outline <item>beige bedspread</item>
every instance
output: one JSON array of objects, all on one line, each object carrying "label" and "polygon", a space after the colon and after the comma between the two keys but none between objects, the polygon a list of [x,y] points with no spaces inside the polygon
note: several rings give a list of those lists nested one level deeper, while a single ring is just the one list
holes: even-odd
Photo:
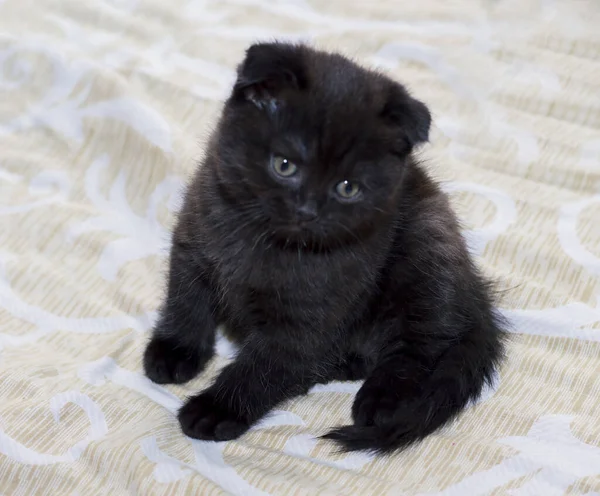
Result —
[{"label": "beige bedspread", "polygon": [[[6,495],[186,494],[311,495],[596,495],[600,494],[600,3],[596,0],[383,0],[359,1],[323,0],[0,0],[0,493]],[[509,358],[493,388],[457,422],[410,451],[385,459],[332,453],[332,445],[315,438],[334,424],[348,422],[355,384],[331,384],[283,406],[258,428],[236,442],[217,444],[192,441],[181,434],[174,414],[184,397],[204,385],[230,353],[226,341],[219,342],[220,357],[206,374],[184,387],[158,387],[142,377],[140,359],[161,295],[170,228],[183,182],[193,167],[245,48],[254,39],[308,39],[323,47],[339,49],[368,64],[384,67],[430,105],[435,120],[432,141],[420,154],[452,195],[473,249],[487,273],[501,279],[503,311],[515,322]]]}]

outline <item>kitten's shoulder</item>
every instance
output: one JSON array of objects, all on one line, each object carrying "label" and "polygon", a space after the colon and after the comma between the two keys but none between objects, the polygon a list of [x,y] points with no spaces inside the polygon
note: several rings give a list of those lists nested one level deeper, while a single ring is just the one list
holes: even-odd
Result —
[{"label": "kitten's shoulder", "polygon": [[455,217],[454,213],[451,208],[448,195],[442,189],[439,183],[435,181],[425,167],[415,159],[411,157],[407,165],[407,174],[404,181],[402,198],[409,204],[404,206],[417,212],[436,211],[440,214]]},{"label": "kitten's shoulder", "polygon": [[452,253],[457,257],[465,256],[465,245],[457,215],[452,207],[448,196],[422,165],[413,160],[410,164],[408,175],[405,182],[406,194],[402,196],[408,201],[403,207],[406,211],[406,232],[409,236],[420,244],[425,242],[432,248],[437,246],[444,249],[448,255]]}]

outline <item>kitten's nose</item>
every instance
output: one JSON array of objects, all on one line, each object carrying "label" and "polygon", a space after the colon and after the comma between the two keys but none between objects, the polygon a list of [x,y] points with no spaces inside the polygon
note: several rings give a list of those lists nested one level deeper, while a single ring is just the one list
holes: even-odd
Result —
[{"label": "kitten's nose", "polygon": [[306,222],[314,220],[317,216],[317,205],[313,202],[307,202],[300,205],[296,209],[296,217],[298,221]]}]

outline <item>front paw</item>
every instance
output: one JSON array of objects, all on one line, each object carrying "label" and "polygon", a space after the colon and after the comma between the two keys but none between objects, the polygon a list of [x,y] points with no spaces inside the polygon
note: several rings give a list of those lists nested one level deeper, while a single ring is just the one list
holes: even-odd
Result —
[{"label": "front paw", "polygon": [[234,412],[222,402],[217,400],[214,394],[210,391],[206,391],[189,400],[180,410],[178,416],[183,433],[188,436],[197,439],[215,441],[226,441],[236,439],[247,431],[250,427],[250,423],[245,417]]},{"label": "front paw", "polygon": [[155,383],[162,384],[181,384],[190,380],[200,373],[212,355],[212,350],[201,351],[194,347],[184,346],[175,340],[154,336],[146,348],[144,356],[144,368],[146,376]]}]

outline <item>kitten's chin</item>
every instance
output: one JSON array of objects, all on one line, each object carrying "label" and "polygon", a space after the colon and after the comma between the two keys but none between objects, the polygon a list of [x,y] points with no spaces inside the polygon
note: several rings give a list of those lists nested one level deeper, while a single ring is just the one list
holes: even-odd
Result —
[{"label": "kitten's chin", "polygon": [[302,225],[286,225],[286,226],[276,230],[275,237],[278,245],[282,247],[295,249],[300,248],[308,248],[312,246],[317,246],[322,245],[322,240],[319,239],[314,232]]}]

